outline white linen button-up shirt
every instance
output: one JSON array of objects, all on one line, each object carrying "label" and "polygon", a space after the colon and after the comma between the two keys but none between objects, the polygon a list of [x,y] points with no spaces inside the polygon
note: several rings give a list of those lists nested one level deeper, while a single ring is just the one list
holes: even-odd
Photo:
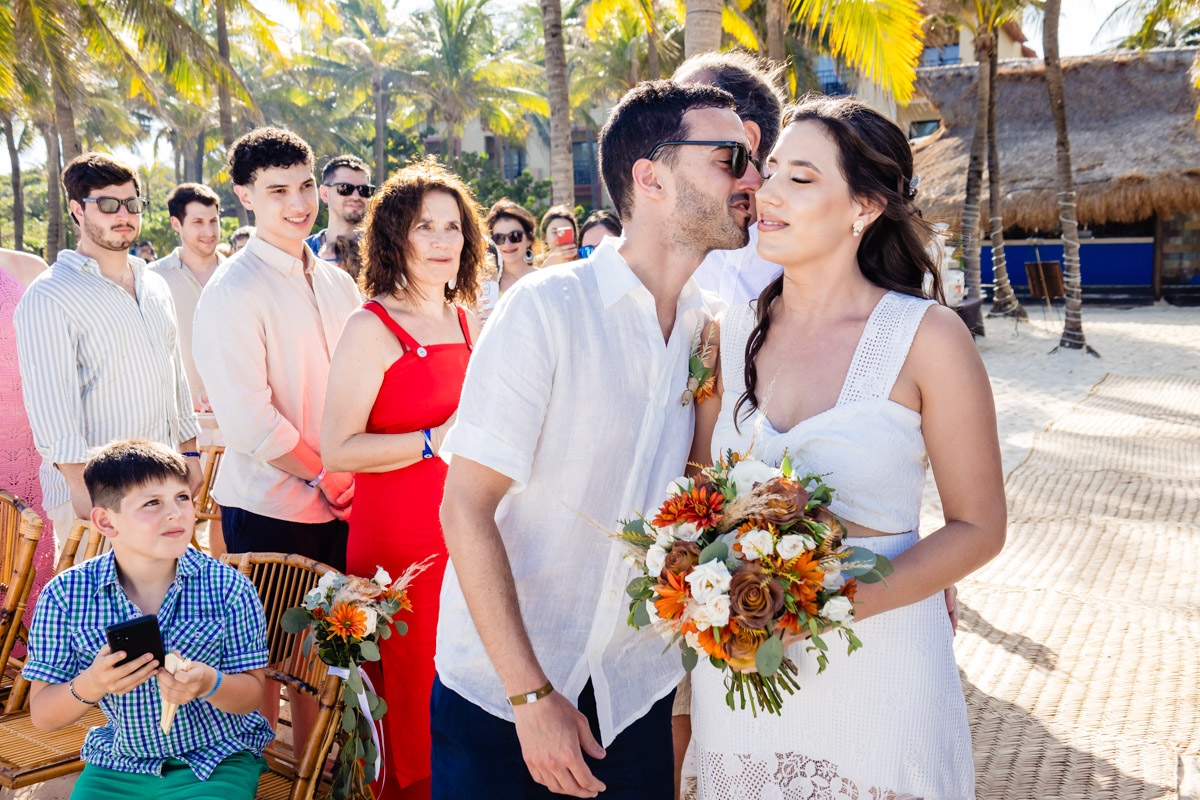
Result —
[{"label": "white linen button-up shirt", "polygon": [[117,283],[104,276],[95,260],[68,249],[59,252],[56,263],[31,284],[14,311],[23,395],[37,450],[44,460],[39,471],[45,509],[70,501],[70,488],[55,464],[84,464],[91,448],[105,445],[114,439],[145,438],[173,448],[198,435],[199,429],[181,357],[174,304],[167,284],[138,258],[128,257],[134,275],[136,299]]},{"label": "white linen button-up shirt", "polygon": [[306,248],[305,263],[253,235],[245,247],[222,264],[204,288],[194,318],[193,355],[227,446],[213,492],[218,503],[276,519],[305,523],[323,523],[335,518],[318,488],[310,488],[303,480],[267,463],[292,451],[302,440],[317,453],[331,355],[348,316],[362,303],[354,280],[345,271],[316,257]]},{"label": "white linen button-up shirt", "polygon": [[[665,499],[668,482],[683,474],[693,434],[694,406],[680,403],[689,375],[688,364],[697,330],[720,310],[720,301],[688,281],[681,294],[669,342],[665,344],[652,297],[610,241],[603,242],[589,259],[546,269],[521,280],[501,298],[475,349],[465,379],[457,420],[440,450],[444,459],[467,458],[506,475],[514,482],[495,515],[515,579],[523,622],[541,666],[554,686],[575,704],[588,679],[593,683],[604,746],[676,686],[683,674],[678,651],[665,652],[661,638],[628,627],[626,585],[635,573],[608,532],[638,511],[650,513]],[[513,720],[511,707],[470,615],[452,563],[443,582],[435,663],[444,685],[497,717]]]},{"label": "white linen button-up shirt", "polygon": [[770,282],[782,274],[782,267],[761,257],[757,250],[759,234],[757,226],[752,224],[749,229],[750,239],[746,246],[735,250],[716,250],[709,253],[693,276],[701,289],[718,294],[729,307],[744,305],[757,298]]}]

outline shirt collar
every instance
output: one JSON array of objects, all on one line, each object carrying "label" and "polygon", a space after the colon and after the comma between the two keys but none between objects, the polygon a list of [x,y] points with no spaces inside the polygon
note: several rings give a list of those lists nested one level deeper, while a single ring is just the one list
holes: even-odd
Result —
[{"label": "shirt collar", "polygon": [[[96,585],[98,590],[119,582],[115,565],[115,553],[110,550],[97,558],[96,568]],[[176,579],[190,577],[198,573],[202,564],[201,559],[205,557],[197,550],[190,546],[183,555],[177,559],[176,570]]]},{"label": "shirt collar", "polygon": [[[305,260],[298,259],[262,239],[256,235],[252,235],[244,247],[257,257],[284,275],[291,275],[294,271],[299,270],[301,274],[314,268],[316,259],[311,256],[311,250],[305,245]],[[308,262],[307,268],[304,261]]]},{"label": "shirt collar", "polygon": [[[644,286],[617,249],[624,240],[623,238],[605,237],[592,254],[591,259],[602,303],[606,310],[626,295]],[[681,313],[700,307],[702,299],[700,290],[694,279],[690,277],[681,290],[677,308]]]},{"label": "shirt collar", "polygon": [[[81,254],[74,250],[66,249],[59,252],[57,256],[57,262],[60,262],[78,272],[89,272],[98,276],[102,275],[98,262],[94,259]],[[128,255],[127,260],[136,278],[140,279],[147,265],[145,261],[135,256]]]}]

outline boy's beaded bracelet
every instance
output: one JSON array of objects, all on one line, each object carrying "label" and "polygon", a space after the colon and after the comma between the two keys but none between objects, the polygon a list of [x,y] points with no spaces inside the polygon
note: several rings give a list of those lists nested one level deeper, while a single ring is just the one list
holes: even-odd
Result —
[{"label": "boy's beaded bracelet", "polygon": [[211,691],[200,699],[205,702],[214,695],[219,689],[223,680],[223,673],[218,670],[216,683]]},{"label": "boy's beaded bracelet", "polygon": [[187,459],[189,457],[198,459],[202,457],[200,452],[188,451],[190,452],[184,452],[180,454]]},{"label": "boy's beaded bracelet", "polygon": [[89,701],[78,695],[73,686],[74,679],[71,679],[68,683],[68,688],[71,695],[74,699],[83,704],[90,706],[96,706],[99,701]]}]

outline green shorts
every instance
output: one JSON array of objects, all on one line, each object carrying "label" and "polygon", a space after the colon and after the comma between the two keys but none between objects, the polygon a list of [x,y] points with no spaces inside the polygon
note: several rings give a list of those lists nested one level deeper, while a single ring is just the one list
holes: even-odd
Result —
[{"label": "green shorts", "polygon": [[206,781],[201,781],[184,761],[169,758],[160,775],[123,772],[86,764],[73,789],[70,800],[106,800],[126,796],[146,800],[253,800],[260,776],[267,769],[266,760],[247,751],[241,751],[230,756],[221,762]]}]

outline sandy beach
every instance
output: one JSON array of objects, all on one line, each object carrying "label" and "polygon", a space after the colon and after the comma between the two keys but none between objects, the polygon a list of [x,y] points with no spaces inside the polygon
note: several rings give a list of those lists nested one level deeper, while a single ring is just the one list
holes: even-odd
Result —
[{"label": "sandy beach", "polygon": [[[1036,434],[1083,399],[1091,387],[1109,373],[1121,375],[1171,374],[1200,375],[1200,308],[1183,308],[1161,305],[1131,308],[1084,307],[1084,328],[1089,344],[1101,354],[1100,358],[1076,351],[1053,352],[1062,328],[1062,308],[1029,307],[1031,322],[1018,324],[1008,320],[987,320],[987,336],[977,342],[990,376],[996,401],[1000,440],[1006,476],[1027,455]],[[73,776],[11,793],[0,790],[0,798],[52,800],[69,797]],[[932,480],[927,485],[921,525],[926,532],[936,529],[943,521]]]}]

